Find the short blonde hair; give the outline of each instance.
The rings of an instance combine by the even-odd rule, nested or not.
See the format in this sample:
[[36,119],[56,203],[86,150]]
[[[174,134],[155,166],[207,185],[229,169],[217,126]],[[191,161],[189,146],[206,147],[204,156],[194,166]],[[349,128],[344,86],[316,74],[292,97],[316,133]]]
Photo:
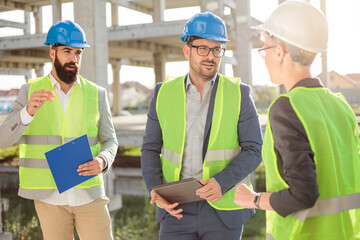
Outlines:
[[308,66],[312,64],[317,54],[317,53],[312,52],[299,48],[284,41],[272,35],[267,32],[262,33],[262,37],[264,37],[264,35],[268,36],[271,40],[278,44],[283,45],[285,48],[290,54],[292,61],[297,62],[304,66]]

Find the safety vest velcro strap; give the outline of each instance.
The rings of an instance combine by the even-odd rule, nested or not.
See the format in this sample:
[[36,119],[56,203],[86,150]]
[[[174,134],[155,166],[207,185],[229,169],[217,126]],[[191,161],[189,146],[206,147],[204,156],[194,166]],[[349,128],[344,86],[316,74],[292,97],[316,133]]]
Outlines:
[[[89,143],[90,146],[94,146],[94,145],[98,144],[98,138],[97,136],[95,137],[88,137]],[[66,143],[71,141],[76,138],[64,138],[64,143]]]
[[266,240],[275,240],[273,236],[271,234],[267,233],[266,234]]
[[19,165],[20,167],[35,168],[43,168],[48,169],[49,167],[48,163],[46,159],[36,159],[24,158],[20,158],[19,161]]
[[235,149],[214,150],[208,150],[206,154],[206,161],[215,161],[228,160],[232,160],[240,153],[241,149],[242,148],[237,148]]
[[245,185],[250,186],[251,182],[250,181],[250,177],[248,174],[248,176],[243,179],[243,180],[238,183],[228,191],[231,191],[236,190],[237,187],[241,184],[247,184]]
[[291,214],[300,221],[304,222],[306,218],[314,217],[318,216],[334,214],[337,214],[347,210],[356,209],[360,208],[360,193],[353,194],[345,195],[338,197],[317,200],[314,207],[296,212]]
[[61,136],[51,135],[23,135],[20,140],[21,145],[22,144],[37,145],[61,145],[62,143],[62,138]]
[[180,164],[181,156],[181,154],[174,152],[170,150],[164,148],[163,151],[164,158],[174,163],[175,164]]

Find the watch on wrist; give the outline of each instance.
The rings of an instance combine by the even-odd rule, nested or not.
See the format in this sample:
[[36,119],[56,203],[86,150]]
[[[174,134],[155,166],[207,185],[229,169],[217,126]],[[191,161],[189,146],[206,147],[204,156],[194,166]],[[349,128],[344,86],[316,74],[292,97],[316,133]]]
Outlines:
[[254,199],[254,203],[256,207],[256,208],[261,209],[261,207],[259,205],[260,200],[261,196],[263,193],[261,192],[256,194]]

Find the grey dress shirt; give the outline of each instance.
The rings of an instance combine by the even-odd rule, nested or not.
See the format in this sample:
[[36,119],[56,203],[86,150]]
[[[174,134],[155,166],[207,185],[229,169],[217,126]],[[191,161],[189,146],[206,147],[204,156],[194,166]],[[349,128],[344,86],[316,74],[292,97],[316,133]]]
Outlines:
[[190,80],[189,74],[186,79],[185,87],[186,91],[186,129],[184,149],[183,155],[182,166],[180,175],[180,179],[183,179],[191,177],[195,177],[198,179],[202,179],[202,169],[203,165],[202,156],[202,150],[205,127],[206,120],[210,101],[211,92],[217,75],[214,76],[207,84],[205,88],[205,93],[202,100],[200,94]]

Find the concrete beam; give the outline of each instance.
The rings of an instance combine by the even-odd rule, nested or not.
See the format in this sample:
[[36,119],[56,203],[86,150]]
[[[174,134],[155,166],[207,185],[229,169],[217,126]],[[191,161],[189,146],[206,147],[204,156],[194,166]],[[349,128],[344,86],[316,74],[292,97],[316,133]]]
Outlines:
[[127,0],[108,0],[108,2],[113,3],[115,3],[119,5],[120,6],[127,8],[144,13],[152,15],[153,13],[153,9],[141,6],[142,5],[137,4],[134,2]]
[[26,69],[22,69],[6,68],[0,68],[0,75],[26,75],[28,74],[28,70]]
[[0,0],[0,6],[1,8],[5,8],[11,10],[21,10],[29,12],[34,12],[39,7],[29,4],[21,3],[9,0]]
[[165,37],[172,36],[178,36],[182,32],[187,20],[180,20],[176,21],[157,22],[146,24],[141,24],[128,26],[124,26],[112,27],[109,32],[108,39],[110,41],[118,41],[131,40],[147,38]]
[[47,60],[50,61],[49,52],[47,51],[38,50],[34,49],[22,49],[20,50],[13,50],[9,51],[9,55],[12,56],[30,57],[42,58]]
[[155,65],[151,62],[153,61],[145,61],[135,60],[125,59],[121,59],[120,62],[118,59],[110,58],[109,61],[112,64],[119,61],[119,63],[122,65],[138,66],[143,67],[149,67],[151,68]]
[[25,29],[28,27],[23,23],[16,22],[4,20],[0,20],[0,27],[8,27],[12,28]]
[[155,52],[161,52],[167,54],[181,55],[182,57],[183,53],[182,48],[173,47],[168,45],[154,43],[152,42],[141,41],[139,40],[137,41],[117,42],[109,42],[109,47],[117,47],[135,49],[146,51]]
[[19,36],[15,36],[0,38],[0,50],[8,50],[17,49],[20,47],[24,49],[25,48],[33,48],[44,47],[44,45],[43,44],[46,38],[46,34],[42,33],[38,34],[36,34]]
[[10,62],[6,61],[8,62],[0,62],[0,69],[8,68],[13,69],[27,69],[29,70],[34,69],[39,66],[39,64],[31,63],[24,63],[14,62]]

